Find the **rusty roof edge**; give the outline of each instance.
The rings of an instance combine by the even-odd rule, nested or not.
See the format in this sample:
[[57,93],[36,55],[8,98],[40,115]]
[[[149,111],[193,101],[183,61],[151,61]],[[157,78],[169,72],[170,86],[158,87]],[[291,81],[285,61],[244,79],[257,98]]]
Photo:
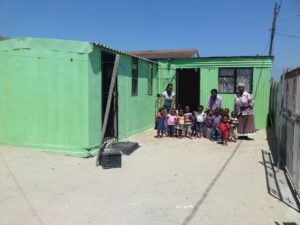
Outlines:
[[102,47],[112,51],[126,55],[137,58],[150,62],[155,64],[159,64],[157,63],[159,62],[151,60],[146,58],[135,55],[128,52],[116,49],[100,43],[94,42],[91,43],[94,44],[94,45]]
[[158,52],[177,52],[192,51],[197,52],[199,51],[195,48],[192,48],[188,49],[175,49],[165,50],[167,49],[161,50],[131,50],[126,52],[148,52],[150,53],[155,52],[153,53]]
[[300,67],[296,67],[296,68],[290,70],[286,72],[284,76],[285,76],[285,79],[287,79],[287,78],[300,75]]
[[167,60],[170,61],[175,60],[173,61],[178,60],[189,60],[206,59],[221,59],[225,58],[223,59],[238,58],[245,58],[250,59],[261,58],[268,59],[268,58],[272,60],[274,59],[274,56],[262,55],[257,55],[259,56],[255,55],[251,56],[252,55],[244,56],[240,56],[236,55],[238,56],[202,56],[191,58],[182,58],[166,59],[159,59],[163,61]]

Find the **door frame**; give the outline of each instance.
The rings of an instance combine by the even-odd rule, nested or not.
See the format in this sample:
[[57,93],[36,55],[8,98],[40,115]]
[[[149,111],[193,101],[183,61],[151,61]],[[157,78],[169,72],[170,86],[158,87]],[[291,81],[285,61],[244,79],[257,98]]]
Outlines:
[[199,105],[201,101],[200,102],[201,92],[201,69],[199,68],[177,68],[176,71],[176,106],[178,105],[179,97],[180,95],[179,90],[178,86],[179,88],[179,77],[181,76],[183,76],[179,73],[185,70],[196,70],[195,72],[197,73],[198,77],[198,102],[197,104]]

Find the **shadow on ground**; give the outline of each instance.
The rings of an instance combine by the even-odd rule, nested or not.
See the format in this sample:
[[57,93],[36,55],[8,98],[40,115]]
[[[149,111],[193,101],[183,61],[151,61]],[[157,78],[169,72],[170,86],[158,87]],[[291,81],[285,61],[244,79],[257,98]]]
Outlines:
[[293,222],[283,222],[282,224],[276,221],[275,220],[275,225],[297,225],[297,223]]
[[[269,127],[267,130],[267,139],[270,151],[262,150],[262,158],[263,162],[262,163],[265,169],[266,181],[268,194],[279,200],[283,203],[300,213],[300,204],[298,200],[295,192],[290,182],[286,171],[284,167],[285,156],[284,152],[280,151],[274,132],[274,129]],[[284,223],[282,224],[291,225],[296,223]]]
[[240,144],[241,146],[242,141],[240,141],[234,150],[222,166],[216,175],[205,190],[204,192],[193,208],[193,209],[189,214],[184,220],[181,224],[182,225],[186,225],[190,224],[191,221],[197,212],[198,212],[199,208],[205,200],[209,194],[211,190],[214,186],[224,171],[234,156],[239,148]]

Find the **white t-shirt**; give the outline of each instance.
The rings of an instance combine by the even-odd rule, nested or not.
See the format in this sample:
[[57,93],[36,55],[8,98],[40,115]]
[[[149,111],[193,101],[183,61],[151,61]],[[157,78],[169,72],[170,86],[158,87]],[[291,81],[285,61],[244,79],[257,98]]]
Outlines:
[[173,92],[172,91],[171,95],[168,95],[167,91],[164,91],[162,94],[163,99],[164,97],[164,102],[163,106],[167,107],[171,107],[171,105],[173,97],[175,97],[175,93]]
[[195,113],[196,119],[196,121],[202,123],[203,123],[205,118],[206,118],[206,114],[204,112],[200,113],[201,112],[197,112]]

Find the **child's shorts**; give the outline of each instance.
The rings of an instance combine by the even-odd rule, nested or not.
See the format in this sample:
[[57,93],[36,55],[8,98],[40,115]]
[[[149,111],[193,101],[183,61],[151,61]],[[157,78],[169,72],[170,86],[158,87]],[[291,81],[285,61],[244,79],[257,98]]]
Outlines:
[[184,128],[184,124],[177,124],[176,128],[179,130],[183,130]]
[[191,125],[192,124],[184,124],[184,132],[186,132],[190,134],[191,132],[192,134]]
[[173,125],[168,125],[167,128],[167,132],[170,133],[175,133],[176,129],[175,131],[175,126]]
[[199,132],[203,132],[203,123],[199,122],[196,122],[196,131]]

